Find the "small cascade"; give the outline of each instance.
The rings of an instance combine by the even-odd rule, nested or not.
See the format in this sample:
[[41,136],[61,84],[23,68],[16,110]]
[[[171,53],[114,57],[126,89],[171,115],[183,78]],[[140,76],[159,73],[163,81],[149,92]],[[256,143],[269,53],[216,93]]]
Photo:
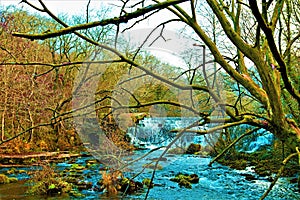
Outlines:
[[[165,146],[169,144],[176,136],[178,132],[171,132],[174,130],[182,129],[192,124],[198,120],[198,118],[192,118],[185,117],[187,118],[173,117],[153,117],[151,118],[145,118],[133,127],[129,127],[127,131],[127,135],[131,138],[131,143],[135,145],[136,147],[141,148],[154,148],[160,146]],[[202,145],[205,140],[204,136],[200,136],[190,132],[186,132],[176,143],[177,146],[184,147],[188,146],[191,143],[198,143]],[[199,126],[192,129],[195,130],[199,129]]]
[[[273,144],[274,140],[275,139],[273,134],[263,129],[259,129],[259,130],[248,136],[243,139],[238,145],[239,152],[240,151],[249,153],[253,153],[253,152],[265,149],[267,149]],[[252,128],[250,125],[249,125],[244,124],[239,126],[231,128],[231,132],[236,135],[233,137],[237,137],[239,136]]]
[[246,149],[246,152],[251,153],[255,152],[256,151],[266,149],[272,145],[274,140],[274,135],[269,132],[265,132],[265,131],[261,133],[257,136],[255,140],[251,141],[249,145]]

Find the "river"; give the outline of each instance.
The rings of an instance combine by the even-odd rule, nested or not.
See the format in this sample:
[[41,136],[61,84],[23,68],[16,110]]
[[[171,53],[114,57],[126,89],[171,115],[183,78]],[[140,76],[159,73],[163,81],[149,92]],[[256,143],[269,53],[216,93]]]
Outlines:
[[[235,170],[217,163],[213,164],[211,168],[207,166],[212,158],[192,155],[176,155],[166,154],[164,161],[159,162],[163,169],[156,171],[154,182],[155,186],[150,191],[148,199],[155,200],[183,199],[188,200],[202,199],[209,200],[225,200],[229,199],[246,200],[255,200],[259,198],[270,185],[267,177],[260,177],[254,173],[250,166],[245,170]],[[77,198],[65,196],[59,196],[47,198],[45,197],[31,197],[25,195],[26,185],[23,181],[18,183],[0,185],[0,200],[20,199],[24,200],[45,199],[60,199],[64,200],[71,199],[111,199],[101,192],[90,189],[81,191],[86,196],[83,198]],[[300,195],[295,184],[289,183],[289,178],[280,178],[278,182],[270,193],[266,199],[273,200],[280,200],[284,199],[289,200],[300,199]],[[192,185],[192,189],[180,188],[177,183],[170,181],[170,178],[174,177],[178,172],[192,174],[197,174],[200,178],[199,183]],[[160,150],[137,162],[130,166],[124,175],[130,177],[142,170],[144,164],[159,156],[162,150]],[[85,180],[91,182],[95,185],[100,178],[99,170],[95,167],[91,169],[87,167],[83,173]],[[123,199],[145,199],[146,190],[132,195],[125,196]],[[134,180],[141,181],[145,178],[151,178],[152,173],[152,169],[147,169]],[[84,165],[88,159],[93,159],[93,157],[83,157],[71,162]],[[57,164],[58,169],[62,170],[71,165],[69,161]],[[133,159],[145,153],[139,150],[135,155],[131,156]],[[249,181],[245,179],[248,175],[252,175],[255,179]],[[121,199],[121,196],[117,196],[113,199]],[[22,178],[26,178],[25,174]],[[3,171],[7,169],[0,169]]]

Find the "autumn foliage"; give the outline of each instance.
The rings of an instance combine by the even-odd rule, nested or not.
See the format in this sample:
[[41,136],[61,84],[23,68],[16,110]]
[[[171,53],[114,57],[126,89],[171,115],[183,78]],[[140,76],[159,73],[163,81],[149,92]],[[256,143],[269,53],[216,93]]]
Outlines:
[[1,113],[1,132],[0,130],[1,141],[4,141],[22,132],[27,133],[5,144],[3,150],[13,153],[18,153],[26,151],[38,150],[42,151],[47,150],[67,149],[79,142],[71,123],[58,117],[63,112],[70,109],[69,99],[72,92],[72,85],[70,69],[66,68],[60,69],[54,69],[53,67],[40,65],[40,63],[53,63],[55,55],[47,45],[42,43],[14,37],[10,34],[14,30],[26,29],[29,27],[21,26],[20,19],[32,18],[35,16],[26,15],[25,12],[20,11],[12,13],[3,13],[1,17],[0,38],[1,42],[0,46],[1,50],[0,58],[0,62],[10,64],[0,66],[0,75],[1,79],[0,86],[1,90],[0,97],[1,103],[0,107]]

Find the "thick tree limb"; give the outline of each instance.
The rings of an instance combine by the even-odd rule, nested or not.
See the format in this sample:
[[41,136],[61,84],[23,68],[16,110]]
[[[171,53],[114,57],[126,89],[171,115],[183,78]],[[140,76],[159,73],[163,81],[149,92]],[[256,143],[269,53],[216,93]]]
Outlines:
[[283,80],[285,87],[289,92],[297,101],[300,106],[300,94],[292,85],[288,77],[286,64],[283,59],[279,52],[274,40],[272,26],[269,26],[262,17],[257,6],[257,4],[256,0],[249,0],[249,4],[252,12],[256,19],[260,27],[263,31],[265,34],[271,51],[273,55],[279,66],[279,71],[281,72],[281,76]]
[[163,2],[151,5],[138,9],[135,11],[131,13],[127,13],[119,17],[116,17],[108,19],[103,19],[105,20],[91,22],[74,26],[67,27],[57,31],[41,34],[32,34],[20,33],[16,32],[12,33],[13,36],[25,38],[33,40],[37,39],[42,40],[46,39],[60,36],[68,34],[75,32],[73,31],[83,30],[99,26],[105,26],[113,24],[113,25],[117,25],[121,23],[127,23],[129,20],[134,19],[152,11],[157,10],[163,9],[169,6],[181,3],[186,1],[188,0],[168,0]]
[[[263,104],[268,108],[269,102],[265,91],[260,89],[258,85],[247,75],[241,74],[237,71],[229,64],[227,62],[222,55],[218,49],[216,45],[204,31],[199,25],[198,23],[191,20],[187,14],[182,14],[186,12],[179,7],[180,6],[175,6],[181,14],[186,17],[185,22],[194,29],[194,30],[205,43],[208,47],[214,56],[217,63],[221,65],[226,72],[238,82],[242,84],[249,92]],[[234,31],[222,10],[218,4],[215,0],[209,0],[208,2],[210,6],[216,15],[220,22],[225,32],[228,37],[237,47],[244,54],[251,59],[254,60],[259,53],[256,49],[254,49],[249,45],[243,41],[241,37]]]
[[[216,131],[231,127],[236,126],[243,124],[247,124],[249,121],[248,117],[243,119],[239,121],[235,121],[230,123],[228,123],[211,128],[207,130],[199,130],[185,129],[185,132],[196,133],[194,134],[200,135],[204,135],[212,133]],[[175,129],[177,130],[172,130],[172,132],[180,132],[183,130],[181,129]],[[197,125],[198,127],[198,124]]]

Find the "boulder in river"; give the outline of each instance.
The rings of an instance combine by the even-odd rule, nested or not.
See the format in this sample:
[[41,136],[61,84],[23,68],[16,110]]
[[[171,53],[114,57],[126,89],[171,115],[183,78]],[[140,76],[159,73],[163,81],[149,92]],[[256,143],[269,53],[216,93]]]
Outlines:
[[191,143],[188,147],[186,151],[186,154],[194,154],[198,153],[201,149],[201,145],[199,144]]
[[196,174],[189,174],[191,175],[179,173],[173,178],[171,178],[171,181],[177,182],[180,187],[183,187],[191,189],[192,187],[192,185],[190,184],[195,184],[199,182],[199,176]]

